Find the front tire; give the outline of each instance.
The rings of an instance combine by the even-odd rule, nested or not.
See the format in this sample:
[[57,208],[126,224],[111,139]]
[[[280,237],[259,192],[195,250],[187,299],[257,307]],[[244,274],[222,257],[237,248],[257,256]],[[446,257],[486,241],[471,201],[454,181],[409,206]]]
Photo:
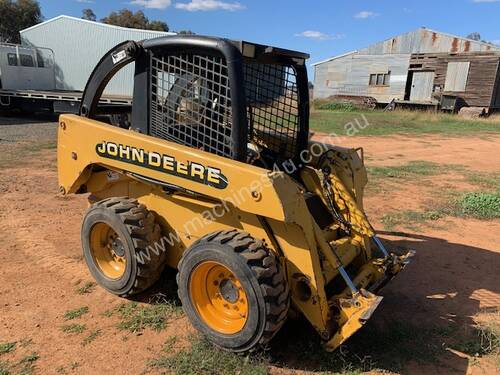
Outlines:
[[213,343],[227,350],[238,352],[243,352],[266,346],[283,325],[286,319],[290,302],[288,285],[279,263],[275,256],[262,242],[253,238],[249,234],[233,230],[213,233],[202,238],[186,250],[179,264],[179,272],[177,276],[178,292],[185,312],[193,325]]
[[159,225],[155,223],[154,215],[135,199],[123,198],[109,198],[92,205],[84,217],[81,234],[84,258],[91,273],[97,282],[111,293],[124,297],[139,293],[150,287],[158,280],[165,265],[165,253],[152,251],[154,247],[154,243],[160,240],[161,233]]

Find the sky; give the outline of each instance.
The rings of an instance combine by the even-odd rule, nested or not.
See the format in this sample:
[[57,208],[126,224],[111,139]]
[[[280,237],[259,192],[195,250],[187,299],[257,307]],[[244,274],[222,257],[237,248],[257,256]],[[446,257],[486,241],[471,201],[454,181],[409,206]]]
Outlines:
[[436,0],[403,1],[391,0],[308,0],[123,0],[40,0],[45,20],[62,14],[80,17],[83,8],[91,8],[100,20],[112,11],[121,9],[142,10],[151,19],[166,21],[172,31],[189,29],[198,34],[225,37],[238,40],[244,40],[307,52],[311,55],[310,64],[340,54],[365,47],[371,44],[423,26],[438,31],[464,36],[478,31],[484,40],[500,44],[500,0],[456,0],[452,1]]

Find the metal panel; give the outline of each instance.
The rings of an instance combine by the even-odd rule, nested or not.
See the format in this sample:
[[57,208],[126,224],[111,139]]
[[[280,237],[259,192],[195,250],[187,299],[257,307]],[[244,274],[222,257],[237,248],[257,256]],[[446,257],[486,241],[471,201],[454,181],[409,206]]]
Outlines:
[[[404,99],[410,55],[365,55],[353,54],[321,64],[315,66],[314,95],[315,98],[326,98],[330,96],[339,95],[368,96],[373,97],[381,103],[387,103],[394,99]],[[369,87],[370,74],[383,73],[387,73],[391,72],[391,77],[389,85],[381,87]]]
[[413,76],[412,87],[410,97],[410,101],[431,101],[432,97],[433,88],[435,72],[415,72]]
[[[167,35],[173,35],[169,33],[117,27],[66,16],[61,16],[22,31],[21,34],[22,44],[28,46],[47,47],[53,50],[55,55],[56,89],[65,90],[83,90],[91,73],[103,55],[118,44],[127,40],[133,40],[137,41]],[[121,95],[132,95],[134,66],[129,66],[117,74],[108,85],[105,91],[106,94]]]
[[[53,56],[51,50],[29,48],[8,44],[0,44],[0,76],[1,88],[9,90],[51,90],[55,89],[55,76]],[[20,59],[24,56],[30,56],[30,61],[32,66],[23,66]]]
[[453,53],[482,51],[489,51],[500,50],[500,48],[491,44],[472,40],[458,36],[448,34],[424,28],[421,28],[414,31],[402,34],[378,43],[373,44],[359,51],[360,54],[390,54],[413,53],[431,53],[446,52]]
[[449,92],[464,92],[466,89],[467,83],[470,67],[470,62],[449,62],[448,64],[444,91]]

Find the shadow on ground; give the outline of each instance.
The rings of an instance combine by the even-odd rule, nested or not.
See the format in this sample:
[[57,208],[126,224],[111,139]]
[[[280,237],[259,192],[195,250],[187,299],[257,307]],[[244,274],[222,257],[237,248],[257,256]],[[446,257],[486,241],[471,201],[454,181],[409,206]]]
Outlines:
[[58,122],[58,115],[53,114],[49,113],[42,113],[30,114],[22,113],[18,111],[0,111],[0,126],[17,125],[25,125],[32,124],[41,123]]
[[325,371],[339,372],[344,371],[356,372],[377,369],[393,372],[409,373],[411,368],[417,366],[421,371],[427,366],[438,366],[441,372],[467,374],[468,359],[453,352],[448,348],[457,348],[471,355],[480,350],[475,324],[471,317],[482,311],[478,298],[494,306],[500,306],[500,301],[495,300],[494,293],[500,293],[500,276],[497,269],[500,264],[500,254],[487,250],[446,241],[442,239],[403,233],[381,232],[400,239],[384,242],[391,251],[400,252],[410,248],[416,250],[417,254],[412,264],[381,292],[385,299],[370,321],[339,350],[333,353],[327,353],[323,351],[317,334],[303,321],[288,322],[274,341],[270,361],[277,366],[292,370]]
[[[329,354],[323,349],[318,335],[304,319],[288,321],[274,340],[269,351],[264,354],[265,362],[282,369],[288,373],[296,370],[326,372],[356,373],[373,370],[381,370],[385,372],[467,374],[469,365],[468,357],[459,353],[464,353],[471,357],[481,353],[480,337],[472,317],[486,310],[488,305],[492,307],[500,305],[496,297],[500,292],[500,277],[498,273],[500,254],[488,250],[450,242],[442,239],[404,233],[382,232],[382,235],[390,236],[394,240],[384,242],[391,251],[403,253],[410,249],[416,250],[417,254],[412,263],[381,292],[385,299],[368,323],[339,349]],[[175,271],[167,269],[162,280],[151,291],[137,297],[138,301],[150,303],[163,302],[154,299],[159,297],[166,301],[181,306],[175,292]],[[256,356],[256,361],[261,362],[261,353]]]

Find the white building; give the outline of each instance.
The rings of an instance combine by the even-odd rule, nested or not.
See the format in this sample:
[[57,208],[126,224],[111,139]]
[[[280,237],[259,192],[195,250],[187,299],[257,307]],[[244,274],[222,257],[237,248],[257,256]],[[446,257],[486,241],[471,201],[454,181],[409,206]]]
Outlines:
[[[173,35],[174,33],[135,29],[121,27],[85,20],[78,18],[62,15],[31,27],[20,32],[22,44],[26,46],[41,48],[48,48],[54,52],[56,84],[56,90],[68,90],[83,91],[91,73],[104,54],[120,43],[129,40],[138,41],[168,35]],[[133,87],[133,66],[129,66],[117,74],[109,84],[105,91],[106,94],[123,95],[131,95]]]

